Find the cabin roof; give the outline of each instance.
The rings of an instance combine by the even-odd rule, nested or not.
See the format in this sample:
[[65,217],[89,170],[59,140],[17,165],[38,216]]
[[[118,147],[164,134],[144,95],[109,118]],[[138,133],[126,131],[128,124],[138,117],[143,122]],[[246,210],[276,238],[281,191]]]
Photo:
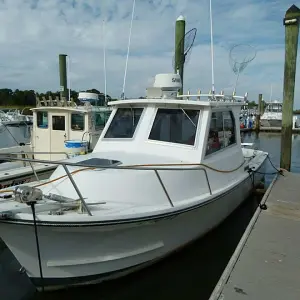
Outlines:
[[242,106],[246,104],[243,102],[239,102],[217,101],[205,101],[197,100],[165,99],[129,99],[127,100],[120,100],[107,102],[109,106],[119,106],[138,105],[142,105],[144,106],[148,104],[156,104],[160,106],[163,105],[180,105],[202,107],[205,106],[213,107],[228,106]]
[[33,108],[30,110],[35,111],[59,111],[64,112],[62,111],[68,112],[87,113],[92,111],[97,112],[105,111],[111,109],[108,107],[92,107],[94,106],[89,107],[83,106],[71,107],[65,106],[67,107],[53,106],[42,106],[34,108]]

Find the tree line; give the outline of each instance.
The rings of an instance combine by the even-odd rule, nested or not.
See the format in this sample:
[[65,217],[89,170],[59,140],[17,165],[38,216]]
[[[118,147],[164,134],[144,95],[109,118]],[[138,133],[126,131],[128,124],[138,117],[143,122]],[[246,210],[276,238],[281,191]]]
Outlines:
[[[48,100],[50,96],[54,99],[60,96],[60,92],[58,91],[55,92],[49,91],[42,93],[35,92],[34,90],[20,90],[18,89],[14,90],[5,88],[0,90],[0,106],[7,107],[15,106],[20,107],[24,107],[28,106],[31,107],[36,105],[36,96],[40,97],[40,100],[43,96]],[[82,92],[88,92],[95,93],[99,95],[99,105],[103,105],[105,100],[105,95],[96,89],[90,89]],[[78,96],[79,92],[71,90],[70,95],[77,104],[78,102]],[[106,95],[107,101],[115,100],[108,95]]]
[[[54,99],[60,96],[60,92],[58,91],[55,92],[49,91],[42,93],[35,92],[34,90],[20,90],[18,89],[14,90],[5,88],[0,90],[0,106],[5,107],[35,107],[36,103],[36,96],[40,97],[40,100],[43,96],[48,100],[50,96]],[[81,92],[88,92],[95,93],[99,95],[99,101],[98,105],[104,105],[105,101],[105,94],[96,89],[89,89]],[[74,101],[78,104],[78,95],[80,93],[74,90],[71,90],[70,94]],[[248,108],[254,108],[259,105],[254,101],[248,101]],[[106,100],[108,101],[117,100],[112,98],[108,95],[106,95]],[[300,110],[298,109],[293,112],[300,115]],[[263,101],[263,107],[266,108],[266,103],[267,102]],[[140,99],[146,98],[141,96]]]

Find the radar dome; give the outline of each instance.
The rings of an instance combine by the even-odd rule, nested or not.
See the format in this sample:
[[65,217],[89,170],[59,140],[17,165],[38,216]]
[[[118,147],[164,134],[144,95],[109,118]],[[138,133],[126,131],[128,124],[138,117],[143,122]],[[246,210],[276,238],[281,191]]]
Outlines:
[[154,82],[153,87],[158,88],[159,88],[163,91],[178,91],[182,86],[181,78],[179,74],[156,74]]

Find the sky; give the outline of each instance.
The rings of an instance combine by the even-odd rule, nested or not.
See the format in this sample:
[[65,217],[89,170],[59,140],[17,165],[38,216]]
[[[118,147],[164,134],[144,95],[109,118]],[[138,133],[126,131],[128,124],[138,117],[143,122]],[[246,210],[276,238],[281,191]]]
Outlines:
[[[107,94],[115,98],[120,97],[123,86],[133,0],[0,0],[0,88],[23,89],[33,89],[39,92],[59,90],[58,54],[63,53],[69,55],[69,77],[71,89],[79,91],[94,88],[104,92],[104,64],[103,53],[105,48],[106,60]],[[227,93],[232,93],[236,77],[232,65],[233,61],[242,62],[245,57],[255,57],[240,74],[236,94],[243,95],[248,92],[249,100],[257,101],[259,92],[263,94],[264,100],[269,100],[272,91],[272,99],[282,99],[284,61],[284,33],[283,19],[285,12],[293,3],[286,0],[212,0],[214,49],[214,72],[216,93],[223,90]],[[197,28],[197,35],[184,71],[184,90],[195,94],[199,88],[204,93],[212,89],[210,36],[209,0],[136,0],[125,88],[125,97],[145,96],[146,87],[152,86],[155,74],[173,72],[174,37],[175,23],[178,16],[183,15],[186,20],[186,30]],[[300,86],[298,73],[296,77],[295,107],[300,109]]]

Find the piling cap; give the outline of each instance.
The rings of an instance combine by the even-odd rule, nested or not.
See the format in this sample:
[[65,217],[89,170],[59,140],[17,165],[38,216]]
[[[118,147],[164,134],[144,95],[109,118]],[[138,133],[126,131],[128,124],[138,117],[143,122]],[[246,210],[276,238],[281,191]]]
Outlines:
[[181,14],[177,19],[176,21],[185,21],[185,19]]
[[297,6],[293,4],[286,12],[285,17],[292,18],[296,17],[300,17],[300,10]]

